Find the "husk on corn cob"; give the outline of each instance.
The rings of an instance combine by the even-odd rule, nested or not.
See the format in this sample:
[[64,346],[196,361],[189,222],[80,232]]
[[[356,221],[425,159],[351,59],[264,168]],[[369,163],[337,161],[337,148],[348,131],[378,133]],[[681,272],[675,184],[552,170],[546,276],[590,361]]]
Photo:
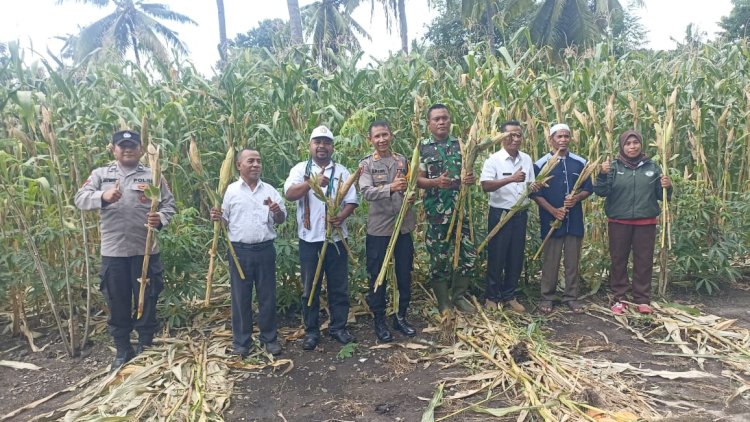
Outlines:
[[[308,306],[312,306],[313,299],[315,295],[316,288],[319,281],[326,252],[334,229],[328,218],[337,216],[340,211],[341,205],[346,195],[349,190],[359,178],[362,170],[359,167],[355,172],[350,175],[344,183],[340,181],[334,198],[326,197],[325,193],[319,182],[319,175],[315,174],[311,175],[307,182],[310,186],[314,194],[318,199],[326,204],[326,223],[325,240],[320,251],[308,301]],[[336,231],[350,259],[355,260],[343,234],[343,230],[337,226]],[[333,183],[332,179],[329,183]]]
[[[485,249],[489,242],[516,213],[529,207],[531,203],[525,203],[529,196],[532,192],[531,185],[528,185],[523,193],[519,197],[517,201],[511,209],[504,213],[496,226],[490,231],[485,239],[477,249],[477,255]],[[554,176],[550,176],[551,171],[559,164],[559,151],[552,156],[542,168],[533,183],[538,186],[547,186],[548,181]]]
[[[591,176],[601,161],[601,157],[592,162],[589,162],[585,165],[571,191],[570,196],[580,193],[582,183]],[[561,226],[562,221],[556,219],[550,224],[550,228],[548,232],[534,256],[533,259],[537,259],[540,257],[541,253],[554,232],[556,230]]]

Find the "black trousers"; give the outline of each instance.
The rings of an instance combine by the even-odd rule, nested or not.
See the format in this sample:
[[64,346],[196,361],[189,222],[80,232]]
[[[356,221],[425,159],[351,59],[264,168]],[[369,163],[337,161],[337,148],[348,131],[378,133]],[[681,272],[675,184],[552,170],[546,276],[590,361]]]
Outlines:
[[159,294],[163,289],[163,269],[159,254],[150,255],[148,274],[149,282],[145,290],[143,314],[141,318],[137,320],[137,309],[140,286],[138,279],[141,275],[144,256],[120,257],[109,257],[103,256],[100,272],[100,288],[109,308],[108,329],[117,347],[128,347],[130,342],[130,334],[134,329],[138,332],[140,341],[150,343],[159,327],[156,317],[156,306]]
[[319,254],[324,242],[307,242],[299,239],[299,251],[302,280],[303,284],[302,303],[303,320],[307,334],[320,336],[320,324],[319,320],[320,306],[320,293],[324,275],[327,283],[327,292],[330,315],[329,334],[345,329],[348,318],[349,308],[348,273],[348,258],[344,247],[341,241],[327,245],[328,246],[311,307],[307,305],[311,292]]
[[[366,299],[370,310],[376,315],[383,315],[386,308],[386,292],[387,280],[374,292],[374,287],[384,260],[387,247],[391,236],[375,236],[367,234],[366,239],[366,267],[370,276],[369,293]],[[398,314],[404,316],[410,303],[411,295],[411,276],[413,265],[414,248],[411,233],[398,235],[394,251],[395,273],[399,295],[399,301]]]
[[[528,216],[527,211],[522,211],[515,214],[506,224],[490,241],[487,248],[487,262],[485,298],[495,302],[508,301],[515,298],[523,266],[526,231]],[[488,231],[492,230],[497,224],[506,210],[490,207],[488,218]]]
[[248,244],[236,242],[232,242],[239,262],[245,277],[244,281],[240,277],[233,258],[229,257],[230,269],[231,297],[231,319],[233,338],[233,346],[236,351],[247,352],[252,344],[253,310],[252,306],[253,298],[253,287],[255,287],[258,301],[258,324],[261,342],[266,343],[277,341],[276,308],[276,253],[273,241],[268,241],[257,244]]

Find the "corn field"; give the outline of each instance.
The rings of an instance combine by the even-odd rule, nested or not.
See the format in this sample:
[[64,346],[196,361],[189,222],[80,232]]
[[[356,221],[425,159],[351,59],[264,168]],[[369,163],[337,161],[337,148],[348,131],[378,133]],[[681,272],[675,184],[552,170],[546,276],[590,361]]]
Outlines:
[[[368,124],[377,117],[390,120],[395,137],[394,149],[409,157],[414,141],[412,126],[415,97],[423,97],[426,103],[443,102],[452,110],[454,136],[466,137],[475,118],[468,103],[480,104],[484,97],[502,112],[501,120],[521,120],[525,130],[525,149],[534,159],[547,152],[545,140],[550,123],[565,121],[572,127],[576,141],[572,150],[590,159],[616,155],[618,134],[632,127],[643,132],[645,143],[655,142],[658,130],[670,120],[674,122],[670,140],[669,173],[675,184],[675,198],[671,205],[673,245],[668,256],[671,282],[711,292],[723,282],[738,280],[747,263],[750,234],[750,47],[747,43],[715,44],[672,52],[632,53],[615,60],[605,45],[555,62],[548,51],[531,46],[527,34],[522,32],[495,57],[485,57],[480,50],[467,56],[461,65],[430,62],[418,51],[364,67],[356,65],[361,56],[339,60],[335,71],[324,71],[298,50],[281,57],[240,51],[219,76],[205,78],[188,63],[174,63],[172,68],[147,73],[132,65],[108,65],[60,69],[42,60],[27,66],[12,42],[0,69],[0,247],[0,304],[13,311],[13,333],[28,332],[26,315],[47,315],[51,308],[69,330],[72,351],[85,342],[87,316],[103,306],[98,288],[98,223],[96,215],[79,212],[71,200],[92,169],[112,160],[108,147],[112,132],[124,128],[140,130],[141,122],[148,119],[150,140],[161,148],[162,171],[175,195],[179,211],[172,224],[159,235],[166,274],[161,312],[173,327],[186,323],[185,303],[202,304],[213,231],[207,212],[216,199],[210,188],[218,185],[220,167],[228,149],[255,148],[263,155],[265,181],[280,188],[293,164],[307,157],[307,140],[312,128],[325,123],[336,135],[334,159],[351,169],[371,150],[366,138]],[[591,292],[607,281],[609,262],[602,200],[586,201],[587,228],[581,271]],[[278,250],[279,305],[285,308],[299,301],[297,242],[293,216],[279,228]],[[351,249],[364,263],[365,204],[350,217]],[[527,252],[526,284],[536,285],[538,264],[531,258],[541,242],[532,217]],[[486,197],[473,191],[473,217],[479,240],[485,236]],[[352,294],[358,298],[367,287],[364,265],[351,266]],[[220,247],[216,288],[227,288],[226,252]],[[416,280],[424,279],[427,269],[424,249],[417,249]],[[190,165],[190,142],[194,139],[204,172],[198,173]],[[477,167],[492,151],[484,151],[477,161]],[[645,147],[650,156],[657,154],[656,147]],[[483,280],[483,268],[477,268],[477,280]],[[427,135],[423,117],[421,133]]]

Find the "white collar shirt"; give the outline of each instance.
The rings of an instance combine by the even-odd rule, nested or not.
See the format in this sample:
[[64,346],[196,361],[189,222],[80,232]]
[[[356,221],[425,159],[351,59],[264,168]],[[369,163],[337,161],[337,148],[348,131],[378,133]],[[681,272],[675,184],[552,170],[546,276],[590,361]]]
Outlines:
[[259,180],[253,191],[241,178],[228,186],[223,199],[222,208],[222,215],[227,224],[229,240],[233,242],[239,242],[247,244],[255,244],[275,239],[277,235],[273,216],[269,206],[264,203],[270,198],[273,202],[278,203],[286,218],[286,209],[281,195],[271,186]]
[[[515,158],[509,155],[507,151],[503,148],[490,156],[484,163],[479,181],[486,181],[499,180],[513,175],[516,171],[521,170],[525,173],[525,182],[511,182],[493,192],[489,192],[489,203],[492,208],[509,209],[513,207],[524,192],[528,184],[534,181],[534,176],[533,163],[529,155],[520,151]],[[528,198],[524,203],[528,203]]]
[[[310,210],[310,229],[305,228],[304,221],[304,197],[297,201],[296,217],[298,226],[298,237],[307,242],[321,242],[325,240],[326,218],[326,205],[315,196],[311,189],[307,193]],[[331,161],[325,168],[325,175],[329,177],[329,183],[333,183],[331,195],[335,196],[340,182],[344,183],[351,174],[343,165]],[[285,194],[291,186],[301,183],[305,181],[305,173],[308,162],[304,161],[297,164],[291,169],[288,177],[284,184],[284,190]],[[354,183],[344,197],[342,204],[358,204],[356,185]],[[313,160],[311,164],[311,174],[320,174],[322,170]],[[345,221],[341,226],[345,239],[348,235]],[[334,231],[333,241],[340,240]]]

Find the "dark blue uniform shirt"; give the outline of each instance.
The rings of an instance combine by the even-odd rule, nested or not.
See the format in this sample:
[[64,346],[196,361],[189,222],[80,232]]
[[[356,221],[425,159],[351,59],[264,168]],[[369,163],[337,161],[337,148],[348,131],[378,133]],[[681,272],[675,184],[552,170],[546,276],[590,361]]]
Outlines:
[[[532,194],[531,197],[544,197],[555,209],[563,206],[565,198],[572,190],[586,163],[585,159],[570,152],[563,158],[559,158],[560,162],[551,173],[553,177],[548,183],[549,187],[542,188],[539,192]],[[579,201],[568,213],[561,225],[553,234],[554,237],[561,237],[567,235],[582,237],[584,233],[584,226],[582,205]],[[539,205],[541,235],[542,239],[546,236],[554,219],[552,215]],[[548,153],[534,163],[535,176],[553,155]],[[593,185],[590,176],[581,186],[581,191],[593,192]]]

